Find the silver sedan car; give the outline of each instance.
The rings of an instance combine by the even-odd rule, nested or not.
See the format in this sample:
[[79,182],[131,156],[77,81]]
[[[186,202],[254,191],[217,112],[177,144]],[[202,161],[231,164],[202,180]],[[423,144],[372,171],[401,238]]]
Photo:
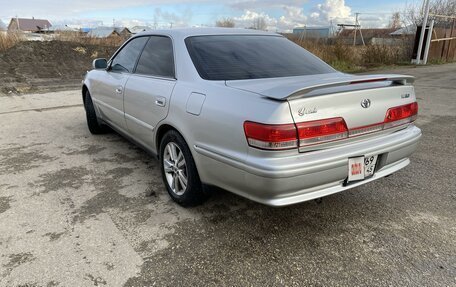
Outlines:
[[273,206],[282,206],[319,198],[355,187],[389,175],[407,166],[421,136],[421,131],[413,123],[417,116],[418,109],[413,86],[413,77],[401,75],[378,75],[356,76],[338,72],[304,49],[278,34],[242,29],[215,28],[211,29],[176,29],[141,33],[128,40],[109,60],[97,59],[83,81],[82,94],[89,131],[94,134],[103,133],[108,126],[156,156],[160,162],[163,181],[172,199],[185,207],[202,203],[211,193],[210,186],[216,186],[257,202]]

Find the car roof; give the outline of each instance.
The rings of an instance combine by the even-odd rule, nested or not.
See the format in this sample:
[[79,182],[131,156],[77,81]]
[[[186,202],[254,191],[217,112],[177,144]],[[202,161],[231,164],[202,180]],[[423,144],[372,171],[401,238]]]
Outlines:
[[139,33],[135,36],[158,35],[163,35],[170,36],[174,38],[180,38],[184,39],[192,36],[215,35],[264,35],[277,36],[280,34],[270,32],[250,29],[230,28],[177,28],[175,29],[152,30]]

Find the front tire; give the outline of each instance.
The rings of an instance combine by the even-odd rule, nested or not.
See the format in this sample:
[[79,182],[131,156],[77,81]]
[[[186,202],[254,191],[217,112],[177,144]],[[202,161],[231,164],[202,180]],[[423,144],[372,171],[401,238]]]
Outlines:
[[106,126],[99,123],[95,110],[95,108],[89,92],[87,91],[85,95],[84,106],[85,107],[87,123],[89,131],[93,134],[101,134],[105,133],[109,130]]
[[173,200],[184,207],[200,205],[202,203],[208,198],[208,194],[203,189],[194,160],[190,151],[182,136],[176,131],[172,130],[167,132],[161,140],[160,149],[160,159],[162,178],[169,194]]

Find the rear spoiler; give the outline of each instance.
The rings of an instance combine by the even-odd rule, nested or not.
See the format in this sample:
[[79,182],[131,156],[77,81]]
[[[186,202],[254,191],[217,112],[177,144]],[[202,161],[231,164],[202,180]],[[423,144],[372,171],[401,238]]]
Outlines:
[[330,81],[323,79],[318,81],[303,88],[298,89],[290,93],[285,94],[283,93],[276,93],[272,90],[267,92],[267,97],[278,100],[286,100],[301,97],[314,91],[327,88],[331,88],[341,86],[345,86],[357,84],[362,84],[376,82],[384,82],[389,81],[393,83],[390,85],[405,85],[413,83],[415,79],[413,76],[399,75],[368,75],[364,76],[358,76],[348,77],[344,79]]

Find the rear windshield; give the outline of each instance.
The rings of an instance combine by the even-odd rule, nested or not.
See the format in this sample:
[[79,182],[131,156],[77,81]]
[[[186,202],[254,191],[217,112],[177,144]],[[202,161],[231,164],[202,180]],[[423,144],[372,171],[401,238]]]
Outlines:
[[309,52],[285,38],[278,36],[246,35],[217,35],[215,36],[196,36],[187,38],[185,42],[193,62],[201,77],[208,80],[235,80],[282,77],[321,74],[335,72],[335,70],[318,58]]

